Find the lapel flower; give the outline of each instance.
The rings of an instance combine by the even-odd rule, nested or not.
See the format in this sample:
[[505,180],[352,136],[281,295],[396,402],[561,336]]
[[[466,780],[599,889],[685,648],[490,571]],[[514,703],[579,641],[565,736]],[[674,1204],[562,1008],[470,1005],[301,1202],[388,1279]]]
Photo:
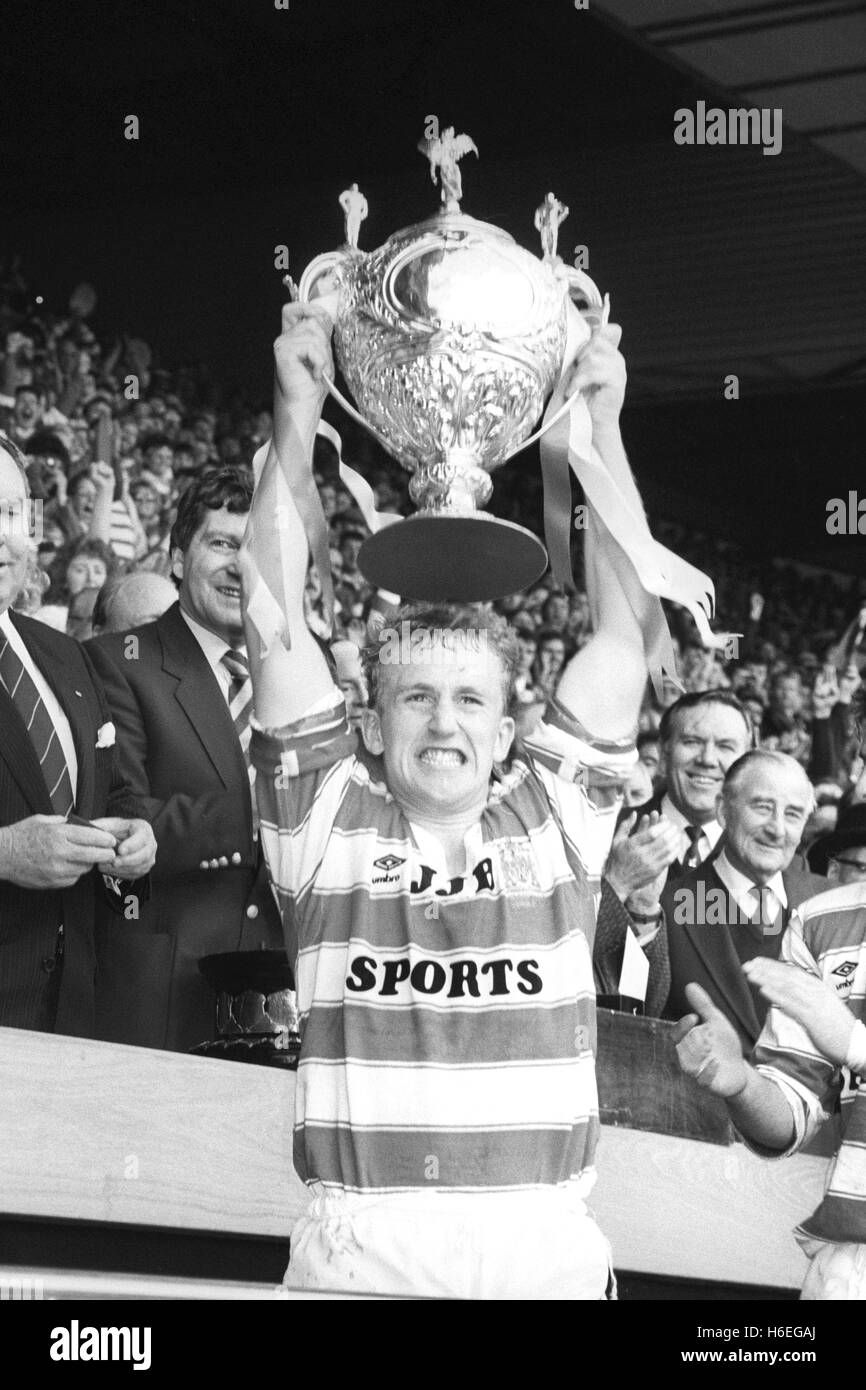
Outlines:
[[96,747],[97,749],[114,747],[116,739],[116,730],[113,722],[109,721],[99,727],[97,735]]

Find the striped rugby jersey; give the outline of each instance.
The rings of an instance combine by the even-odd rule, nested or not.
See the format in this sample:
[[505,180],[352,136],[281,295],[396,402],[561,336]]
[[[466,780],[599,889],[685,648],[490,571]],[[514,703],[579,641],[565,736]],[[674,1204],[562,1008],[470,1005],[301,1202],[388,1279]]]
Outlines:
[[621,780],[634,761],[634,743],[593,741],[562,707],[552,706],[540,730],[504,779],[494,783],[480,822],[467,834],[465,872],[449,879],[437,840],[409,821],[386,787],[382,762],[358,750],[341,703],[279,732],[255,730],[252,742],[264,848],[283,916],[292,915],[299,944],[296,978],[303,1041],[296,1087],[295,1164],[301,1178],[358,1193],[407,1191],[433,1187],[448,1191],[517,1190],[574,1182],[581,1197],[591,1189],[599,1118],[594,1066],[595,998],[591,958],[596,892],[615,826]]
[[[810,1139],[841,1097],[843,1140],[830,1170],[824,1198],[814,1214],[796,1230],[803,1241],[866,1242],[866,1079],[854,1077],[823,1058],[803,1027],[774,1007],[769,1012],[752,1060],[784,1093],[794,1116],[795,1136],[786,1153],[793,1152]],[[866,1021],[866,890],[861,882],[820,893],[797,908],[782,942],[780,959],[808,971],[830,985],[858,1019]]]

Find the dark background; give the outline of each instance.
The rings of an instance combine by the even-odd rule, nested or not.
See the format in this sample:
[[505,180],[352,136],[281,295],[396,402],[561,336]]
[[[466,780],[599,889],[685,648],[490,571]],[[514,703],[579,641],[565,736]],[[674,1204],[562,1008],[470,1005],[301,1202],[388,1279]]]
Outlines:
[[[96,329],[144,336],[164,363],[207,359],[220,379],[269,392],[270,353],[283,295],[273,247],[287,243],[296,279],[311,257],[342,242],[339,192],[356,180],[370,202],[360,244],[369,249],[439,205],[417,145],[428,114],[473,135],[481,156],[463,160],[464,211],[503,226],[525,245],[538,248],[532,213],[550,187],[572,208],[559,245],[568,260],[579,242],[590,247],[589,272],[611,296],[631,374],[625,440],[651,510],[709,532],[743,539],[753,553],[812,559],[863,573],[863,537],[827,538],[826,501],[859,487],[866,498],[864,380],[866,179],[786,128],[782,154],[770,159],[757,148],[684,148],[673,144],[673,111],[713,97],[713,89],[570,0],[444,0],[432,6],[397,0],[291,0],[288,12],[265,0],[183,0],[113,4],[108,0],[4,1],[0,61],[1,254],[21,250],[32,286],[59,310],[78,279],[92,280],[99,294]],[[740,401],[723,399],[726,374],[740,376]],[[140,117],[140,141],[123,139],[124,116]]]

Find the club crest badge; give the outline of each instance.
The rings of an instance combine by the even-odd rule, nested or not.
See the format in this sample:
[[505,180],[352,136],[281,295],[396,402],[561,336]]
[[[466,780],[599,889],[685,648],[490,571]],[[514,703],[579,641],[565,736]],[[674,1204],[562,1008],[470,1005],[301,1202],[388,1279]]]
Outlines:
[[533,889],[540,890],[540,884],[536,873],[533,852],[530,844],[525,841],[515,840],[507,840],[499,844],[498,849],[499,864],[504,888],[515,891]]

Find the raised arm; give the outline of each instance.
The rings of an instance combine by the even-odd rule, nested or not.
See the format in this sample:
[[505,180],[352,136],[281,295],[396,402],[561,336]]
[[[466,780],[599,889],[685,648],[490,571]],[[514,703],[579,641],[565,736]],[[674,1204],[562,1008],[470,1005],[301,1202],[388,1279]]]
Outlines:
[[[588,589],[595,622],[594,636],[568,663],[559,685],[558,698],[593,736],[620,739],[634,733],[647,676],[641,620],[650,602],[631,565],[590,508],[590,524],[587,531],[585,561]],[[614,479],[632,478],[618,425],[625,389],[625,363],[618,349],[622,329],[612,324],[598,331],[581,357],[571,387],[585,392],[593,424],[593,443]]]
[[94,507],[88,531],[89,536],[110,545],[111,517],[116,480],[113,468],[104,462],[98,461],[91,465],[90,474],[96,488]]
[[[327,661],[305,622],[303,600],[310,551],[304,527],[280,469],[308,474],[312,467],[313,444],[324,398],[323,372],[333,373],[330,343],[333,322],[321,304],[288,304],[283,308],[282,331],[275,344],[274,434],[253,502],[251,521],[240,554],[244,588],[244,612],[256,717],[262,726],[276,729],[296,721],[334,689]],[[285,628],[290,646],[277,637],[263,656],[258,632],[248,607],[254,598],[255,570],[273,595],[284,603]]]

